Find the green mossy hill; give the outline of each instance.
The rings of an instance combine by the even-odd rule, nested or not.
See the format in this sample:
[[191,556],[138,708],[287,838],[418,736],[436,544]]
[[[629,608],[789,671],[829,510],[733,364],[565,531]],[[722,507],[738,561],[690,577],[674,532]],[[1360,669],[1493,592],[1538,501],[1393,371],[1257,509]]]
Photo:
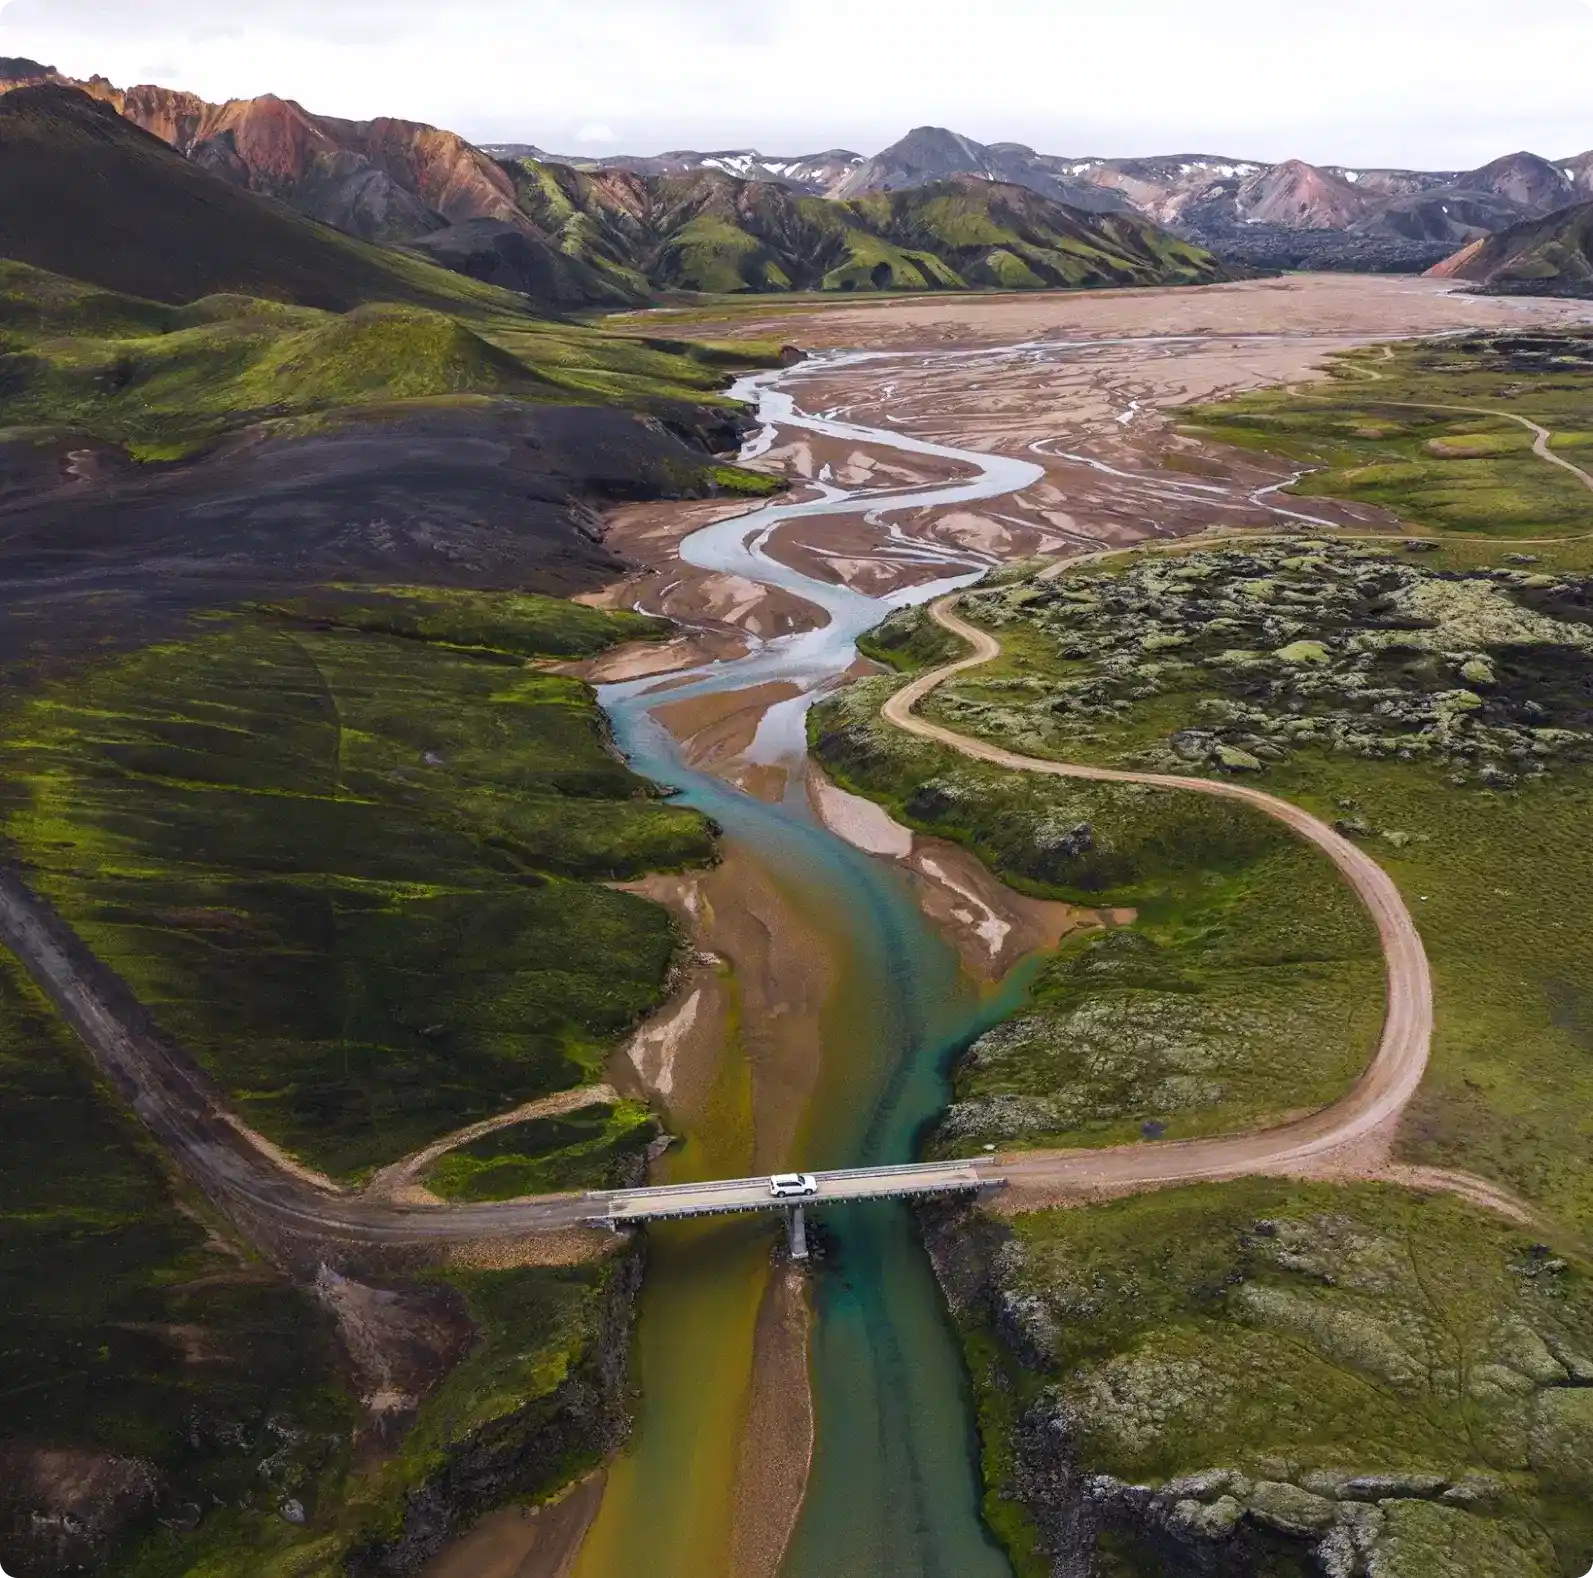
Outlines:
[[1535,548],[1530,555],[1463,541],[1384,551],[1301,538],[1288,550],[1263,545],[1127,557],[1044,585],[966,598],[969,614],[996,626],[1005,651],[1000,661],[958,678],[928,710],[960,729],[1039,756],[1244,777],[1338,825],[1391,872],[1417,917],[1435,973],[1437,1021],[1433,1063],[1400,1134],[1406,1157],[1491,1176],[1583,1234],[1593,1230],[1593,1179],[1581,1162],[1593,1140],[1593,942],[1579,919],[1593,903],[1593,764],[1586,759],[1593,721],[1587,597],[1593,585],[1593,547],[1585,543]]
[[487,594],[441,588],[384,587],[373,591],[355,587],[333,587],[312,592],[286,603],[260,607],[261,614],[275,614],[294,625],[402,638],[441,651],[448,650],[500,661],[509,658],[577,660],[594,657],[625,641],[662,640],[672,628],[668,620],[623,610],[605,610],[555,597],[507,592]]
[[1051,1557],[1099,1547],[1101,1573],[1116,1578],[1192,1578],[1196,1573],[1373,1573],[1393,1578],[1554,1578],[1583,1571],[1593,1554],[1593,1279],[1586,1264],[1462,1203],[1370,1186],[1335,1188],[1256,1182],[1174,1191],[1137,1200],[1013,1218],[943,1218],[930,1236],[964,1331],[979,1406],[991,1521],[1013,1552],[1021,1578],[1051,1573]]
[[1033,894],[1137,911],[1133,928],[1078,939],[1044,970],[1026,1012],[977,1041],[954,1070],[954,1100],[932,1141],[940,1154],[970,1154],[987,1144],[1049,1145],[1116,1144],[1150,1132],[1175,1138],[1236,1129],[1330,1102],[1348,1088],[1372,1054],[1380,1022],[1380,965],[1373,928],[1328,862],[1257,811],[1196,796],[1010,774],[890,730],[877,717],[891,681],[856,684],[813,716],[814,749],[828,771],[849,788],[886,803],[898,818],[920,830],[964,843],[1008,882]]
[[98,1083],[75,1039],[16,968],[0,958],[0,1384],[8,1402],[0,1421],[0,1564],[20,1578],[86,1570],[159,1578],[344,1578],[351,1554],[403,1543],[416,1507],[427,1509],[436,1536],[499,1504],[553,1493],[613,1450],[619,1434],[626,1326],[637,1267],[629,1255],[574,1268],[460,1273],[429,1279],[414,1290],[455,1310],[470,1336],[466,1351],[427,1399],[400,1444],[373,1452],[347,1369],[324,1309],[252,1258],[182,1190],[116,1095]]
[[953,181],[844,203],[806,197],[772,183],[745,182],[711,170],[687,176],[644,177],[617,171],[583,171],[525,160],[513,167],[522,208],[572,256],[608,274],[618,287],[738,294],[751,292],[1006,289],[1204,283],[1227,277],[1214,257],[1142,220],[1068,209],[1026,189],[974,180]]
[[1316,470],[1293,489],[1296,494],[1338,497],[1374,505],[1432,531],[1529,538],[1579,535],[1593,531],[1593,494],[1573,475],[1533,454],[1533,435],[1506,412],[1537,422],[1552,431],[1555,451],[1593,472],[1593,331],[1536,332],[1488,333],[1351,352],[1336,359],[1331,381],[1249,394],[1223,405],[1193,408],[1188,416],[1204,436],[1249,449],[1271,452]]
[[550,1193],[639,1186],[645,1177],[646,1151],[661,1136],[657,1119],[646,1106],[623,1101],[619,1104],[599,1103],[560,1116],[543,1118],[498,1131],[444,1156],[425,1180],[431,1191],[449,1200],[504,1200]]
[[372,301],[397,301],[445,310],[527,312],[526,299],[408,256],[353,239],[211,174],[86,95],[62,85],[20,88],[0,98],[0,255],[111,290],[174,304],[221,292],[234,292],[342,311]]
[[858,641],[859,650],[864,656],[900,672],[911,673],[945,664],[966,655],[966,647],[960,639],[923,614],[920,608],[898,610]]
[[1582,203],[1540,218],[1523,221],[1474,242],[1430,272],[1436,275],[1478,284],[1488,293],[1593,297],[1593,203]]
[[[80,1568],[157,1573],[187,1571],[186,1563],[140,1563],[129,1551],[151,1535],[174,1549],[187,1546],[185,1534],[159,1534],[158,1517],[181,1530],[222,1508],[234,1528],[283,1528],[277,1507],[287,1498],[313,1499],[347,1470],[355,1416],[331,1338],[311,1298],[286,1286],[212,1230],[191,1202],[174,1193],[167,1167],[119,1101],[95,1080],[77,1042],[6,956],[0,956],[0,1390],[0,1559],[18,1577]],[[48,1446],[73,1455],[54,1464],[38,1454]]]
[[[622,404],[662,409],[684,403],[719,405],[729,355],[720,349],[648,340],[506,313],[460,317],[418,306],[384,303],[331,312],[234,295],[211,296],[177,307],[110,292],[0,259],[0,425],[13,428],[64,429],[128,447],[138,458],[176,458],[223,433],[269,421],[282,433],[338,413],[378,412],[407,402],[489,398],[570,404]],[[740,366],[761,365],[775,358],[756,346],[739,359]],[[707,472],[744,477],[736,467],[705,468],[704,486],[719,485]]]
[[1299,539],[1134,559],[1118,570],[977,592],[965,601],[976,621],[1013,638],[1003,661],[958,678],[932,703],[938,715],[1050,755],[1138,733],[1153,737],[1123,760],[1165,772],[1203,766],[1256,777],[1305,753],[1429,764],[1459,782],[1505,787],[1593,759],[1593,576],[1545,573],[1538,560],[1460,571],[1435,566],[1426,552]]
[[659,1001],[678,943],[665,910],[605,883],[712,860],[712,829],[699,815],[667,805],[613,755],[589,687],[528,660],[656,632],[656,623],[531,598],[404,589],[385,601],[376,593],[320,594],[299,606],[218,618],[188,640],[112,661],[15,708],[3,729],[4,829],[38,883],[92,947],[213,1074],[246,1120],[315,1166],[344,1177],[368,1172],[458,1127],[595,1078],[619,1035]]

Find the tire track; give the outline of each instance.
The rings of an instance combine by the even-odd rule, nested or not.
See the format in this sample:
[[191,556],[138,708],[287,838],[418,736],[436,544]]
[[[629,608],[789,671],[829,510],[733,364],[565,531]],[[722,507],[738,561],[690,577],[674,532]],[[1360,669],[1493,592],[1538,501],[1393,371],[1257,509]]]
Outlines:
[[[1380,1040],[1372,1061],[1346,1097],[1316,1113],[1281,1126],[1234,1136],[1093,1150],[1023,1152],[1004,1155],[999,1163],[1014,1185],[1013,1206],[1022,1210],[1030,1197],[1050,1192],[1084,1197],[1135,1193],[1161,1187],[1254,1175],[1383,1177],[1415,1187],[1458,1194],[1523,1221],[1532,1219],[1531,1209],[1486,1181],[1431,1170],[1393,1169],[1386,1160],[1401,1116],[1422,1082],[1430,1058],[1434,1013],[1431,971],[1419,930],[1395,882],[1368,854],[1326,824],[1293,803],[1241,784],[1190,776],[1138,772],[1028,757],[930,722],[916,710],[944,682],[992,661],[1002,650],[996,638],[958,616],[953,596],[931,606],[931,618],[971,647],[969,656],[925,674],[890,698],[881,711],[885,721],[905,732],[1008,770],[1095,781],[1132,783],[1235,800],[1257,808],[1327,854],[1376,923],[1385,963],[1386,1009]],[[1378,1165],[1367,1167],[1368,1152],[1377,1157]]]

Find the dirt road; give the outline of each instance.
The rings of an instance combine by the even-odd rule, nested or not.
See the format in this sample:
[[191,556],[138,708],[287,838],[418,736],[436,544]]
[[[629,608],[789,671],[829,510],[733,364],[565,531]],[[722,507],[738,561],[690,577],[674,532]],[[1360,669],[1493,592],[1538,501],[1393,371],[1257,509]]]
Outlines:
[[991,661],[1002,650],[995,638],[958,617],[951,598],[931,608],[936,622],[971,645],[970,656],[924,675],[891,698],[882,712],[888,722],[909,733],[1004,768],[1060,777],[1134,783],[1205,794],[1254,805],[1327,853],[1374,918],[1386,962],[1387,1010],[1376,1057],[1349,1094],[1333,1106],[1282,1127],[1240,1136],[1089,1151],[1019,1153],[1001,1159],[1001,1170],[1016,1186],[1014,1203],[1021,1205],[1026,1190],[1057,1190],[1085,1195],[1125,1193],[1149,1187],[1258,1174],[1320,1174],[1334,1171],[1334,1161],[1353,1152],[1360,1171],[1369,1144],[1385,1146],[1426,1071],[1433,1025],[1433,1000],[1429,965],[1418,929],[1394,881],[1365,852],[1318,819],[1293,804],[1244,785],[1195,777],[1134,772],[1027,757],[961,734],[920,717],[915,709],[946,680]]

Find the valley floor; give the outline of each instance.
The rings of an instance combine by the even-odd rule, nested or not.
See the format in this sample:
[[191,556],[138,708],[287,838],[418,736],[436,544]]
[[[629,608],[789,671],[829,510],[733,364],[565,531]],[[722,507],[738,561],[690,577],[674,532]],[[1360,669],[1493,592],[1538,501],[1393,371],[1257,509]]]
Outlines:
[[[1044,478],[1001,499],[965,506],[881,508],[876,517],[810,515],[784,524],[767,545],[777,561],[873,597],[938,578],[954,554],[972,571],[1230,530],[1398,536],[1402,520],[1375,504],[1286,492],[1301,470],[1255,446],[1237,451],[1187,427],[1182,409],[1313,377],[1338,354],[1398,336],[1577,324],[1589,315],[1580,305],[1460,297],[1425,281],[1307,277],[1206,289],[1058,297],[919,300],[774,310],[761,303],[680,318],[682,331],[781,339],[837,354],[812,361],[789,384],[804,412],[1041,464]],[[980,936],[1014,933],[1079,961],[1114,926],[1132,940],[1138,911],[1190,938],[1224,926],[1232,956],[1210,953],[1198,966],[1231,997],[1204,1031],[1233,1096],[1187,1133],[1211,1132],[1308,1111],[1349,1086],[1375,1041],[1379,975],[1352,908],[1336,919],[1341,891],[1294,853],[1230,828],[1218,887],[1202,895],[1202,818],[1192,814],[1185,845],[1162,843],[1142,878],[1088,900],[1024,871],[1011,842],[971,840],[956,815],[906,813],[911,830],[874,818],[772,742],[760,726],[785,693],[719,695],[711,712],[670,706],[663,691],[658,714],[688,741],[692,759],[767,800],[785,796],[800,773],[831,826],[908,869],[927,912],[961,941],[965,963],[987,976],[1007,969],[1013,955],[980,958]],[[823,618],[793,595],[683,563],[675,547],[717,507],[632,506],[616,515],[608,542],[644,566],[600,601],[669,614],[690,632],[679,661],[741,655],[764,639],[815,627]],[[957,476],[943,461],[775,424],[758,463],[803,483],[895,488],[904,494]],[[980,1279],[959,1249],[940,1268],[953,1298],[970,1275],[980,1313],[967,1319],[968,1354],[986,1408],[1004,1391],[1030,1399],[1050,1369],[1007,1316],[988,1324],[990,1300],[1020,1297],[1015,1284]],[[1410,1196],[1280,1194],[1263,1202],[1235,1183],[1188,1202],[1222,1220],[1297,1213],[1302,1235],[1328,1233],[1341,1254],[1353,1217],[1402,1233]],[[1048,1570],[1044,1532],[1009,1508],[1016,1420],[998,1411],[984,1418],[992,1516],[1024,1572]],[[1089,1144],[1120,1143],[1165,1108],[1147,1094],[1133,1041],[1117,1048],[1119,1083]],[[1525,1253],[1502,1220],[1455,1205],[1459,1262],[1432,1275],[1463,1278],[1494,1255]],[[1382,1468],[1390,1455],[1368,1435],[1363,1460],[1307,1388],[1296,1432],[1337,1431],[1338,1463]],[[1198,1424],[1160,1459],[1142,1455],[1134,1472],[1166,1478],[1208,1463]],[[1316,954],[1291,957],[1284,908],[1308,892],[1317,911]],[[1500,1571],[1513,1559],[1555,1572],[1550,1544],[1517,1551],[1506,1529],[1500,1550],[1455,1575]],[[1110,1532],[1102,1536],[1103,1573],[1161,1571]],[[1073,1215],[1037,1211],[994,1234],[1062,1234]],[[1290,1538],[1255,1515],[1264,1561],[1290,1563]],[[847,784],[902,808],[902,798],[840,759]],[[1158,1342],[1183,1329],[1171,1267]],[[940,661],[957,650],[927,638],[921,658],[870,648],[891,662]],[[1395,1541],[1409,1541],[1424,1517],[1447,1539],[1447,1523],[1414,1504]],[[1303,1467],[1282,1459],[1258,1474],[1297,1489]],[[1491,1322],[1517,1319],[1501,1306],[1477,1309],[1481,1343]],[[1279,1032],[1290,1050],[1269,1065],[1262,1048]],[[1164,1231],[1151,1205],[1123,1208],[1153,1217],[1133,1232]],[[1036,932],[1031,908],[1039,901],[1058,913]],[[1124,812],[1107,803],[1083,808],[1100,823]],[[969,843],[1008,886],[956,848]],[[1389,1318],[1401,1320],[1400,1289],[1388,1289]],[[1558,1469],[1544,1492],[1563,1508]],[[910,781],[946,769],[918,762]],[[1558,1452],[1579,1453],[1575,1425]],[[1130,1462],[1102,1446],[1100,1465]],[[1007,1350],[998,1375],[989,1342]],[[1094,1233],[1111,1243],[1110,1217]]]

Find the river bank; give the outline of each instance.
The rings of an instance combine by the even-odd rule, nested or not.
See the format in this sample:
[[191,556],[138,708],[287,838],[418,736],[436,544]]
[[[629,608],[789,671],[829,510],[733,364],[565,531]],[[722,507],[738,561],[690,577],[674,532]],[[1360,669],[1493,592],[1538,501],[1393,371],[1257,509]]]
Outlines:
[[[1295,514],[1272,490],[1286,478],[1262,463],[1208,456],[1161,411],[1185,399],[1286,378],[1412,306],[1374,286],[1364,328],[1295,295],[1280,326],[1278,302],[1259,288],[1222,293],[1237,322],[1214,331],[1186,293],[1034,305],[1024,339],[1011,329],[1012,304],[991,307],[1016,345],[968,344],[969,303],[955,303],[956,333],[892,330],[900,354],[839,357],[758,381],[766,427],[748,453],[809,483],[795,499],[759,509],[626,510],[613,537],[645,566],[605,600],[671,614],[686,628],[671,672],[614,667],[602,697],[626,755],[728,829],[732,861],[676,901],[702,930],[690,988],[633,1044],[629,1074],[669,1107],[687,1142],[665,1166],[730,1170],[906,1157],[946,1100],[945,1067],[958,1048],[1022,1001],[1023,977],[991,994],[1015,961],[1078,927],[1122,918],[1013,904],[981,867],[840,801],[804,769],[806,707],[853,669],[856,637],[890,612],[1010,559],[1087,550],[1223,524],[1274,524]],[[790,1303],[774,1318],[769,1236],[715,1229],[664,1247],[645,1292],[639,1355],[641,1410],[633,1449],[616,1465],[575,1572],[598,1578],[644,1558],[652,1571],[773,1569],[800,1504],[784,1572],[1005,1572],[980,1518],[966,1378],[915,1230],[904,1214],[840,1213],[816,1284],[811,1363],[764,1334],[798,1327]],[[749,1441],[774,1440],[787,1467],[802,1436],[797,1412],[767,1413],[804,1370],[813,1378],[814,1460],[804,1500],[794,1475],[772,1486]],[[1480,310],[1425,292],[1414,311],[1456,327]],[[1042,344],[1045,312],[1094,318],[1066,325],[1067,343]],[[1360,506],[1321,505],[1343,524],[1374,525]]]

